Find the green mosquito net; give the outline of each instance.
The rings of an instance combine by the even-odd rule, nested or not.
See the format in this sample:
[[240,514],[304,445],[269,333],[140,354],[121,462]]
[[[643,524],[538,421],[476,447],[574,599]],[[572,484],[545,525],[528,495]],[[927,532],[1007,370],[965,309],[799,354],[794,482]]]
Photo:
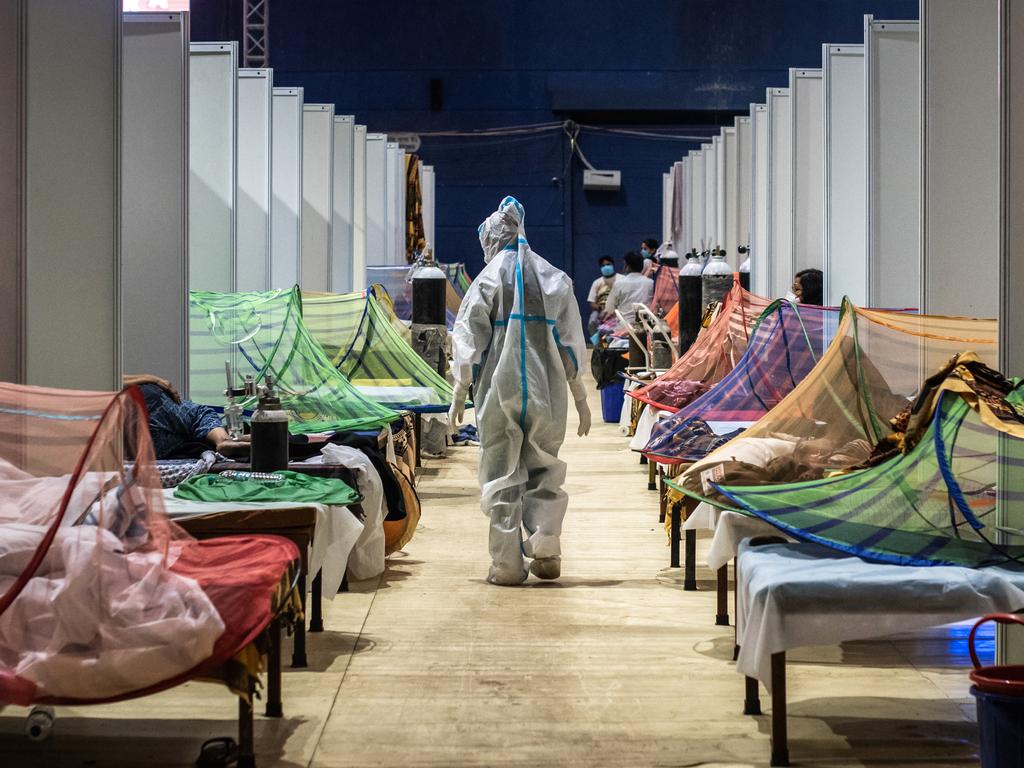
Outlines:
[[306,327],[324,350],[331,363],[359,390],[376,400],[392,406],[422,412],[447,412],[454,392],[446,379],[426,362],[395,329],[391,314],[374,290],[349,294],[303,294],[303,313]]
[[[292,433],[365,430],[379,427],[398,418],[397,412],[359,391],[332,363],[328,355],[306,327],[298,288],[277,291],[238,293],[190,292],[190,397],[196,401],[218,405],[225,404],[225,362],[229,362],[235,374],[236,387],[247,373],[259,379],[270,372],[280,393],[283,407],[289,412]],[[256,407],[253,401],[241,403],[246,409]]]

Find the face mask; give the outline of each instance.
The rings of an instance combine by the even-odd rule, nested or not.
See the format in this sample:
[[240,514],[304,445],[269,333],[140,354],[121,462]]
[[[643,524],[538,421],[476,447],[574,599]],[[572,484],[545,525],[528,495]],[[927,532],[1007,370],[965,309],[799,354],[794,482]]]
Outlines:
[[785,298],[788,301],[796,303],[798,302],[798,297],[791,291],[787,291]]
[[641,255],[645,260],[649,260],[651,256],[651,252],[646,248],[642,248],[641,251]]
[[605,277],[611,277],[615,273],[615,269],[613,265],[606,264],[601,266],[600,270],[602,275]]

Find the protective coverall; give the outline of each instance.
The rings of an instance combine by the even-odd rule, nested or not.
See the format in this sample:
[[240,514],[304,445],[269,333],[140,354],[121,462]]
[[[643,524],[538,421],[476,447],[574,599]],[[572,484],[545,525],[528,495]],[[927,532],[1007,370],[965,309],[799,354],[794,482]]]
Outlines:
[[557,457],[565,432],[568,398],[565,384],[568,380],[580,417],[580,436],[588,433],[591,420],[579,368],[586,355],[581,317],[570,278],[531,250],[525,237],[523,205],[508,196],[478,230],[487,265],[473,281],[462,302],[453,330],[456,392],[449,417],[453,428],[461,418],[462,406],[471,381],[475,383],[474,397],[481,448],[480,470],[481,507],[491,520],[489,546],[492,562],[488,581],[504,585],[518,585],[528,578],[525,558],[535,558],[529,568],[539,578],[556,578],[560,572],[560,534],[568,500],[563,488],[567,465]]

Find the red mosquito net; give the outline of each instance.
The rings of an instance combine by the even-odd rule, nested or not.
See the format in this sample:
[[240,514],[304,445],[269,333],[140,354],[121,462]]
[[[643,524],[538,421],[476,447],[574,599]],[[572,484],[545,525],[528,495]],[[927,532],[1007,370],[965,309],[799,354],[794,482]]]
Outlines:
[[281,594],[298,554],[292,542],[274,537],[236,537],[197,542],[170,521],[164,511],[143,398],[135,387],[114,393],[60,390],[0,384],[0,703],[79,703],[115,700],[169,687],[193,676],[210,673],[250,643],[271,620],[275,595]]

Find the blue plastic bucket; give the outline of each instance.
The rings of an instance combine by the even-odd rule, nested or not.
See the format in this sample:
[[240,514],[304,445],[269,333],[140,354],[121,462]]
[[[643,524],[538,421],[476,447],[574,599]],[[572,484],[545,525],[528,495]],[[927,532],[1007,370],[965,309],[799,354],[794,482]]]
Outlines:
[[600,391],[601,395],[602,413],[604,422],[611,423],[618,423],[620,419],[624,398],[624,389],[623,380],[620,378],[608,385]]
[[974,647],[975,634],[982,624],[992,621],[1003,624],[1024,624],[1024,618],[1011,614],[993,614],[983,618],[974,625],[969,638],[969,650],[974,668],[970,675],[973,685],[970,692],[976,698],[981,768],[1024,768],[1024,666],[1017,665],[1001,666],[981,666]]

